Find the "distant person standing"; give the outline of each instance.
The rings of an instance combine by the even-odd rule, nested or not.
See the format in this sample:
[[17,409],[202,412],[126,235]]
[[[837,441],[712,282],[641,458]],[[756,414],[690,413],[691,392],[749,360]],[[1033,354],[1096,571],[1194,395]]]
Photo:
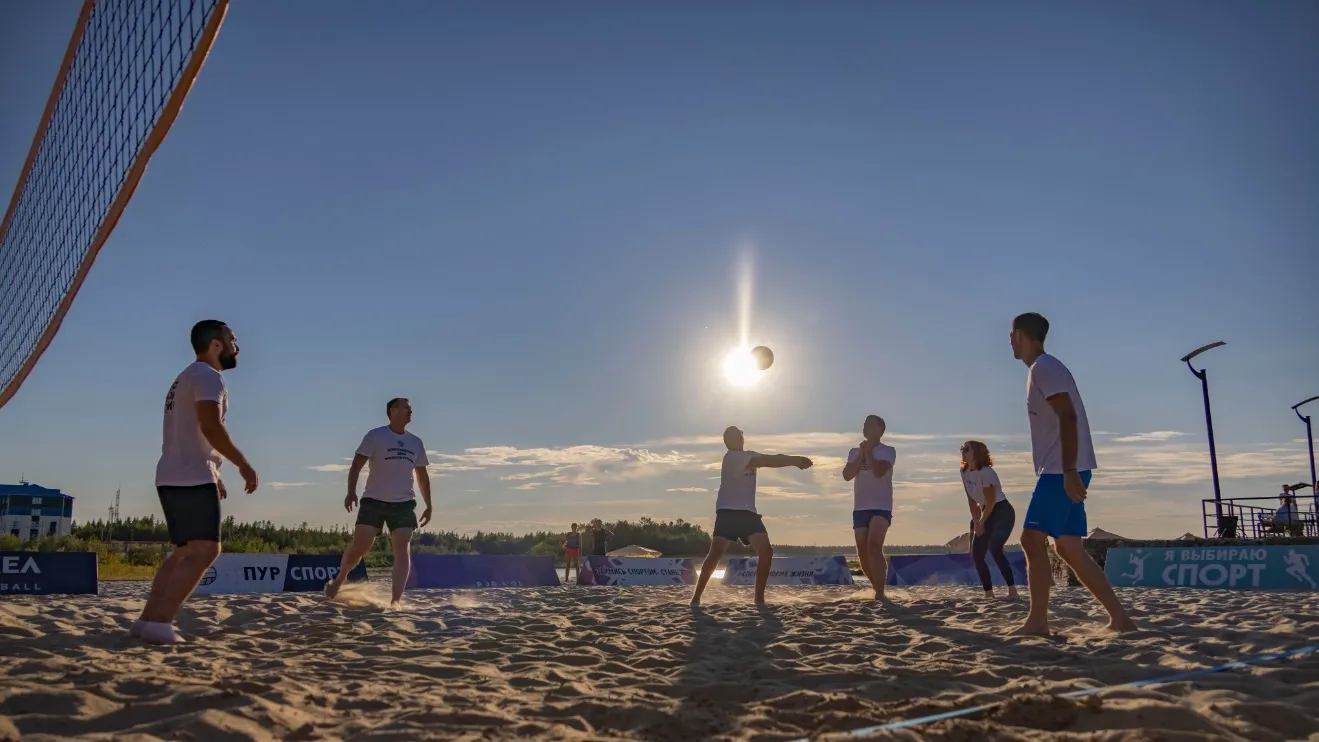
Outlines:
[[575,571],[576,581],[580,583],[580,572],[579,559],[581,551],[581,535],[578,531],[578,523],[572,523],[570,532],[566,534],[563,543],[565,558],[565,565],[564,582],[568,581],[569,570]]
[[1025,313],[1014,318],[1010,338],[1013,355],[1028,367],[1026,397],[1034,464],[1038,479],[1026,513],[1021,541],[1027,562],[1030,601],[1027,621],[1013,633],[1047,636],[1049,591],[1052,580],[1047,537],[1053,537],[1056,551],[1110,615],[1110,629],[1122,632],[1136,630],[1105,574],[1084,549],[1081,541],[1088,533],[1085,505],[1088,485],[1097,463],[1086,411],[1071,372],[1061,361],[1045,352],[1044,345],[1050,323],[1038,313]]
[[886,430],[886,423],[880,416],[871,414],[863,422],[863,439],[857,447],[850,450],[842,475],[844,480],[852,482],[854,491],[854,506],[852,521],[859,562],[863,572],[871,583],[877,600],[883,600],[887,576],[887,564],[884,553],[885,538],[893,517],[893,470],[896,460],[896,450],[880,441]]
[[237,367],[239,351],[235,335],[227,325],[217,320],[204,320],[194,324],[189,337],[196,359],[175,378],[164,403],[162,452],[156,467],[155,482],[173,549],[157,571],[143,611],[129,633],[149,643],[170,644],[186,641],[172,627],[177,613],[221,552],[220,534],[221,514],[220,501],[228,495],[219,474],[223,458],[237,466],[248,495],[258,489],[258,475],[230,437],[225,426],[229,398],[222,372]]
[[[386,403],[388,425],[368,430],[358,447],[348,473],[348,492],[343,504],[349,513],[358,502],[357,483],[362,468],[370,463],[368,479],[359,507],[352,541],[343,556],[338,574],[325,587],[326,597],[333,599],[351,572],[368,552],[377,535],[388,528],[393,556],[392,583],[392,604],[400,603],[410,572],[410,543],[413,532],[430,521],[432,513],[432,496],[428,469],[429,463],[422,440],[405,429],[412,419],[412,409],[407,398],[395,398]],[[415,480],[426,507],[419,520],[416,514]]]
[[986,597],[993,597],[992,579],[986,559],[987,554],[992,555],[1007,586],[1008,597],[1015,600],[1018,596],[1011,567],[1003,550],[1015,526],[1015,510],[1007,499],[998,476],[993,467],[993,459],[985,443],[968,439],[961,448],[961,475],[971,514],[971,554]]
[[724,430],[723,439],[727,449],[721,468],[721,482],[715,506],[716,514],[709,553],[703,563],[691,601],[692,606],[699,605],[700,598],[709,580],[730,543],[737,541],[750,545],[758,558],[755,588],[756,603],[765,603],[765,590],[770,573],[773,549],[763,522],[756,509],[756,472],[758,468],[779,468],[795,466],[801,469],[809,468],[814,464],[808,457],[777,454],[770,455],[744,450],[744,433],[734,425]]
[[591,538],[590,551],[590,555],[595,556],[606,556],[608,551],[609,541],[614,536],[613,532],[607,529],[603,524],[601,520],[597,518],[592,521],[590,533]]

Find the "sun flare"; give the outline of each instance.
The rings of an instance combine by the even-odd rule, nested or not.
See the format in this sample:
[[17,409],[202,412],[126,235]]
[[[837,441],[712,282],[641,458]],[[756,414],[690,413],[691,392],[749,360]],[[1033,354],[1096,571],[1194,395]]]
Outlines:
[[723,368],[726,379],[734,385],[745,387],[753,385],[759,381],[762,373],[755,358],[751,353],[749,348],[739,347],[729,351],[724,360]]

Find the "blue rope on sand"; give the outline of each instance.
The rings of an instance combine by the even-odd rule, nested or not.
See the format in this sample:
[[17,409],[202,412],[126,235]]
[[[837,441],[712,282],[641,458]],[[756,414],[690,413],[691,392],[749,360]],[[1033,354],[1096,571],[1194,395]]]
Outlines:
[[[1181,672],[1155,678],[1108,686],[1080,690],[1059,694],[1060,698],[1078,698],[1097,694],[1119,688],[1135,688],[1178,681],[1209,674],[1221,672],[1251,665],[1276,661],[1312,653],[1319,652],[1319,643],[1295,649],[1260,655],[1216,666]],[[853,736],[869,735],[880,731],[898,730],[979,713],[1003,704],[1005,700],[906,720],[852,730],[842,733]],[[809,742],[805,737],[795,742]]]

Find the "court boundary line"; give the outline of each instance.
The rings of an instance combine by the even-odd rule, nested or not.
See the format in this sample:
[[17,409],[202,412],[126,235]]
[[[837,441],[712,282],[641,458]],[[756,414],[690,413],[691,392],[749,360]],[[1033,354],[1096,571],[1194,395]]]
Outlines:
[[[1119,684],[1089,688],[1053,695],[1058,698],[1081,698],[1121,688],[1136,688],[1178,681],[1200,676],[1218,673],[1233,669],[1302,656],[1319,652],[1319,643],[1280,652],[1262,654],[1214,666]],[[815,738],[823,737],[827,734],[839,734],[849,736],[861,736],[878,732],[905,729],[945,720],[973,715],[1004,705],[1010,698],[985,704],[908,719],[840,732],[831,732],[819,735]],[[793,742],[808,742],[812,737],[803,737]]]

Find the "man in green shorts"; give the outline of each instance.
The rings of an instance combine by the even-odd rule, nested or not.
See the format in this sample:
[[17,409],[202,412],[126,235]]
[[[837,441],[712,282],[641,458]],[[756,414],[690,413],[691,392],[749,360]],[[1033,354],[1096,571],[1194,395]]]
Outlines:
[[[392,573],[392,604],[400,603],[410,572],[410,541],[414,529],[425,526],[431,520],[432,504],[427,455],[422,440],[405,429],[412,417],[412,409],[407,398],[394,398],[387,403],[388,425],[373,429],[366,434],[357,450],[348,474],[348,493],[343,504],[349,513],[358,504],[357,481],[363,466],[370,464],[368,479],[359,507],[352,541],[343,556],[339,573],[324,587],[327,598],[334,598],[350,572],[367,553],[382,527],[389,530],[394,561]],[[413,485],[414,477],[426,506],[419,521],[415,512],[416,503]]]

